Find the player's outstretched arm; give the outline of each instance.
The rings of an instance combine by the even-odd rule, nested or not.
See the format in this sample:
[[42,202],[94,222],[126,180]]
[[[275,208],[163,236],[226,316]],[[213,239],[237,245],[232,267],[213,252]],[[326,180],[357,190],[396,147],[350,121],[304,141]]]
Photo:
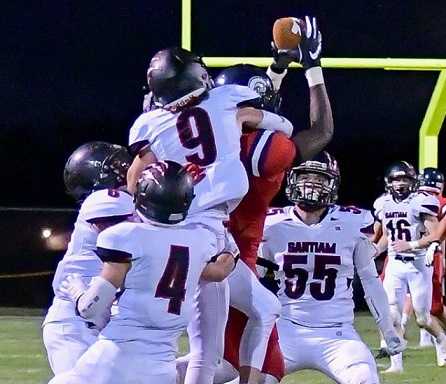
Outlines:
[[300,62],[304,68],[310,91],[310,129],[297,133],[293,139],[300,153],[302,160],[310,159],[322,150],[330,142],[333,135],[334,127],[331,107],[324,81],[320,60],[322,48],[322,37],[317,25],[316,19],[305,16],[306,25],[304,35],[299,46],[300,58]]
[[304,32],[301,42],[298,49],[290,50],[278,50],[273,43],[274,62],[269,69],[268,73],[279,87],[289,65],[293,61],[301,63],[304,69],[310,90],[310,129],[301,131],[294,136],[293,140],[300,154],[301,160],[307,160],[312,158],[323,149],[330,141],[333,135],[334,127],[331,107],[324,81],[320,60],[322,48],[322,37],[317,25],[316,18],[306,16]]
[[401,352],[405,347],[405,343],[398,335],[395,329],[390,315],[388,299],[381,282],[378,276],[374,262],[375,248],[371,242],[364,237],[359,239],[354,251],[353,259],[357,272],[362,284],[365,294],[365,298],[369,308],[375,320],[387,343],[389,353],[392,355]]

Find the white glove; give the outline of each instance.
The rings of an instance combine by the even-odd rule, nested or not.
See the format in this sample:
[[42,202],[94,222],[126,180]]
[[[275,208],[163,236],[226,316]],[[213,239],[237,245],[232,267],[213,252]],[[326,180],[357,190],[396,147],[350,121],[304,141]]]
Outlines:
[[73,273],[68,275],[62,282],[60,287],[60,291],[70,297],[71,301],[76,304],[79,298],[84,294],[87,289],[87,287],[83,281],[80,274]]
[[407,345],[407,341],[406,340],[399,337],[396,332],[392,332],[387,335],[384,335],[384,337],[389,355],[395,355],[405,350]]
[[430,266],[433,264],[435,253],[441,250],[440,243],[437,241],[435,241],[431,243],[427,249],[425,256],[425,264],[426,266]]

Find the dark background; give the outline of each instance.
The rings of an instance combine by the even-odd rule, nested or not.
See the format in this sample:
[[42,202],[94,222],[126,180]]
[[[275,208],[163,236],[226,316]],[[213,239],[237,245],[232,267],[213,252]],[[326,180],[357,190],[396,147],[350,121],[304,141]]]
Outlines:
[[[1,175],[0,206],[34,207],[76,207],[64,193],[62,173],[65,160],[75,148],[86,141],[101,140],[126,144],[129,127],[142,110],[142,87],[150,57],[159,49],[180,44],[180,0],[134,1],[97,0],[92,1],[6,2],[0,15],[0,169]],[[300,1],[296,0],[280,1],[193,0],[192,49],[207,56],[268,56],[272,24],[277,17],[317,14],[323,35],[323,54],[327,57],[395,57],[444,58],[446,50],[446,8],[443,1]],[[339,159],[342,173],[341,202],[369,207],[382,190],[382,177],[386,166],[392,161],[402,159],[418,164],[418,131],[437,77],[437,72],[401,72],[377,70],[328,70],[324,73],[334,112],[335,136],[328,149]],[[3,252],[2,272],[46,270],[54,267],[60,253],[47,251],[40,237],[40,228],[46,224],[69,229],[73,219],[72,214],[10,213],[0,210],[0,235],[2,244],[8,244]],[[284,113],[298,128],[308,127],[308,89],[301,70],[293,70],[283,84]],[[446,166],[445,155],[440,144],[440,167]],[[19,282],[33,287],[34,279]],[[3,292],[8,284],[2,279],[0,287]],[[275,203],[284,204],[284,199],[279,197]]]

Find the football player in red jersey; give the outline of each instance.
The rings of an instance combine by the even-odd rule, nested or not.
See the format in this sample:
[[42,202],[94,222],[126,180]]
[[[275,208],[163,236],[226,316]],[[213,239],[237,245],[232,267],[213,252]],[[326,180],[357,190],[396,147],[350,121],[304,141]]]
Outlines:
[[[215,80],[216,85],[229,84],[247,85],[259,93],[259,105],[252,105],[264,110],[271,110],[269,118],[277,120],[277,126],[286,127],[290,125],[285,118],[277,115],[281,100],[277,92],[284,77],[288,66],[293,61],[302,62],[310,89],[310,129],[299,132],[291,139],[286,136],[292,133],[286,129],[278,129],[284,133],[260,130],[244,133],[241,140],[241,158],[246,167],[249,179],[249,191],[240,204],[230,216],[229,228],[238,245],[242,262],[256,274],[257,251],[262,237],[264,224],[268,208],[273,198],[279,191],[286,171],[291,168],[294,162],[310,159],[327,145],[333,134],[333,122],[330,104],[323,80],[320,64],[320,52],[321,46],[320,33],[307,17],[308,24],[307,33],[300,47],[300,51],[275,51],[274,63],[268,69],[267,76],[255,66],[239,65],[224,70]],[[284,374],[284,364],[278,341],[277,331],[274,327],[267,346],[263,351],[264,361],[260,366],[247,365],[246,356],[250,353],[246,335],[252,321],[251,317],[261,316],[261,312],[268,312],[268,308],[262,308],[262,304],[255,308],[257,301],[250,298],[252,307],[249,311],[235,309],[243,300],[241,287],[247,282],[236,278],[233,274],[229,279],[231,294],[231,305],[225,340],[225,360],[238,370],[240,375],[240,383],[259,383],[261,371],[267,375],[266,382],[271,383],[279,382]],[[260,302],[267,294],[262,287],[250,293],[252,297],[260,297]],[[217,374],[215,382],[222,383],[233,377]],[[316,60],[310,57],[310,52],[318,52]],[[245,315],[247,311],[249,318]]]
[[[446,328],[446,314],[443,303],[444,259],[443,251],[439,248],[436,243],[433,243],[429,249],[427,254],[432,255],[433,271],[433,289],[431,315],[433,315],[434,320],[440,321],[439,322],[445,330]],[[442,195],[444,187],[444,174],[435,168],[427,167],[419,176],[419,190],[427,192],[436,196],[440,202],[440,206],[439,221],[445,216],[446,200]]]

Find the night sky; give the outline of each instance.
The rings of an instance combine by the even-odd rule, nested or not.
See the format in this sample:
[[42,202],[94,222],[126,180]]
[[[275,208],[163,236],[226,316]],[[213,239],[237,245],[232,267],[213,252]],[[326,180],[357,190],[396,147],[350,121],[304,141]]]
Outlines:
[[[128,129],[141,111],[142,88],[149,59],[157,50],[180,43],[180,2],[171,0],[156,1],[96,1],[10,2],[3,4],[0,19],[0,90],[1,94],[0,153],[2,180],[0,206],[75,206],[64,193],[62,173],[65,160],[78,145],[91,140],[103,140],[126,144]],[[305,15],[310,12],[319,17],[324,42],[323,51],[325,57],[405,57],[446,58],[446,8],[443,1],[241,1],[217,1],[193,0],[193,50],[208,56],[268,56],[272,24],[277,17]],[[436,79],[435,72],[390,72],[379,70],[325,70],[325,77],[334,112],[335,137],[329,148],[340,162],[342,175],[341,202],[369,206],[382,189],[382,173],[390,161],[405,159],[417,164],[418,131]],[[285,114],[297,127],[306,128],[308,124],[308,91],[302,72],[296,70],[286,79],[283,90]],[[440,151],[440,165],[446,167],[444,151]]]

